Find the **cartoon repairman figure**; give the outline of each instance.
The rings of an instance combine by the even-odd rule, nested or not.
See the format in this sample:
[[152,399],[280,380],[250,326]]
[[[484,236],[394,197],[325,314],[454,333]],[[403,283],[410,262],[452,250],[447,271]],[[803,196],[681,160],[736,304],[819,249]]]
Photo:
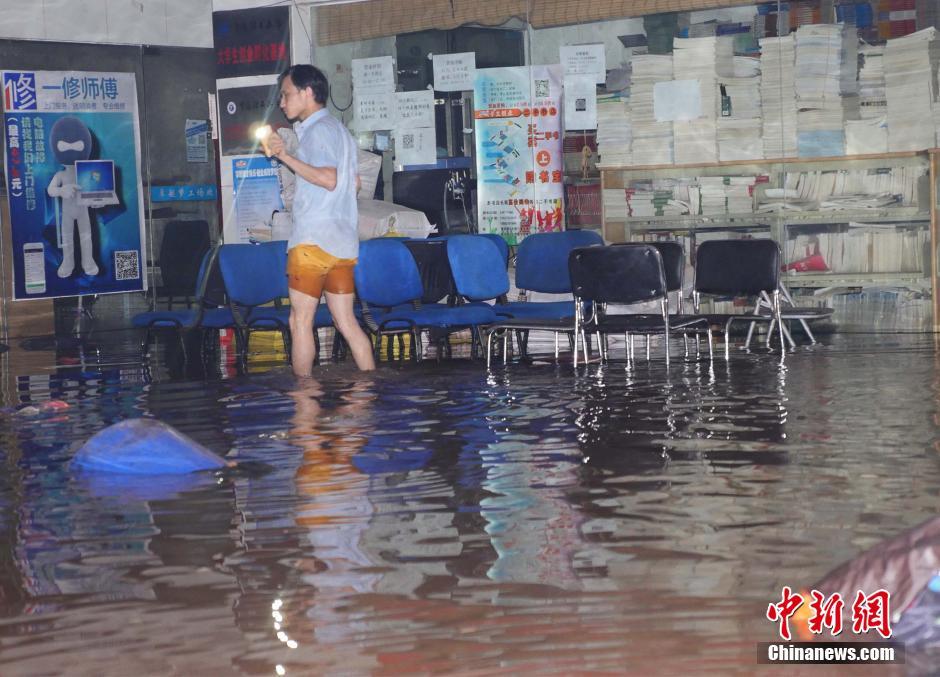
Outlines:
[[85,274],[95,277],[100,271],[94,259],[92,233],[88,207],[80,204],[79,195],[80,189],[76,175],[75,160],[89,160],[92,150],[92,136],[90,131],[80,119],[68,116],[59,119],[53,126],[50,133],[50,145],[56,159],[63,167],[53,177],[47,189],[49,196],[61,198],[61,217],[63,261],[58,270],[58,277],[65,278],[72,274],[75,262],[74,247],[74,231],[77,224],[81,253],[81,265]]

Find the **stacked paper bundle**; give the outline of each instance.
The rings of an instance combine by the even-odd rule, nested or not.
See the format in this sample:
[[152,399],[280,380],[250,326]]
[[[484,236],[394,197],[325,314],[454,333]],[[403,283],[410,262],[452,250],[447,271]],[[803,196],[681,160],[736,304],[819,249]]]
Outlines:
[[633,217],[676,216],[688,213],[688,206],[674,199],[672,190],[666,189],[651,190],[637,189],[628,189],[626,192],[629,215]]
[[888,130],[885,115],[880,117],[845,121],[845,135],[846,155],[852,155],[884,153],[888,152]]
[[602,194],[603,212],[606,219],[626,219],[629,215],[625,189],[620,188],[614,189],[604,189]]
[[630,110],[626,101],[616,94],[612,95],[602,95],[597,97],[597,133],[596,138],[600,163],[607,166],[618,166],[632,164]]
[[932,76],[940,60],[940,51],[935,28],[931,27],[901,38],[888,40],[884,53],[889,151],[917,150],[932,147],[936,142],[933,117],[936,83]]
[[702,37],[685,39],[675,37],[673,54],[675,79],[680,80],[695,80],[699,82],[701,97],[701,117],[695,120],[676,121],[673,126],[676,164],[718,161],[717,130],[717,119],[720,109],[717,85],[718,75],[733,75],[733,42],[731,38]]
[[857,30],[855,26],[820,24],[801,26],[796,33],[796,70],[799,75],[794,84],[798,110],[797,120],[799,155],[811,157],[845,155],[844,121],[858,118],[858,103],[856,79],[857,65]]
[[793,157],[797,155],[797,112],[794,85],[795,43],[792,35],[782,37],[761,39],[761,80],[760,87],[763,118],[763,142],[765,158]]
[[884,45],[873,46],[868,44],[860,46],[859,51],[862,57],[858,80],[860,119],[873,119],[884,118],[886,111],[886,93],[884,63]]
[[673,80],[673,60],[671,55],[640,55],[634,56],[631,91],[632,155],[634,164],[671,164],[673,160],[673,145],[672,122],[656,122],[653,101],[653,91],[655,82]]
[[698,177],[697,182],[700,195],[701,213],[705,215],[738,214],[747,214],[753,211],[752,187],[756,181],[755,177],[749,176],[739,177]]
[[734,57],[734,77],[719,76],[718,85],[721,112],[718,122],[718,137],[719,157],[720,161],[754,159],[763,158],[762,126],[760,92],[760,63],[758,59],[747,57]]

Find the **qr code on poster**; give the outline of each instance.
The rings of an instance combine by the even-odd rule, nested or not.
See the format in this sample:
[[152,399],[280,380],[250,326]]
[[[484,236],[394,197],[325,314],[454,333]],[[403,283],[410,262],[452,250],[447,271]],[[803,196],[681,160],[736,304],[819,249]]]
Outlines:
[[114,251],[114,260],[115,280],[119,281],[128,280],[139,279],[140,275],[139,264],[139,255],[137,250],[128,250],[124,251]]
[[412,149],[415,147],[414,138],[414,134],[402,134],[402,145],[404,149]]
[[535,99],[545,98],[549,96],[549,79],[537,79],[534,81]]

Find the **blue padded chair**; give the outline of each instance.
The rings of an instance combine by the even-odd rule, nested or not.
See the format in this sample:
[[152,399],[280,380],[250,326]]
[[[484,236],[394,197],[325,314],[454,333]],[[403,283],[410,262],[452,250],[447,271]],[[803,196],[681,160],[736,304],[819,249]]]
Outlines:
[[280,331],[286,352],[290,354],[289,321],[290,309],[281,306],[282,299],[289,295],[286,273],[286,241],[274,241],[260,244],[228,244],[220,247],[220,265],[233,315],[237,324],[236,333],[240,356],[244,356],[247,350],[250,333],[255,330],[275,330]]
[[[504,268],[508,268],[510,253],[510,249],[508,244],[503,236],[493,233],[480,233],[472,236],[485,238],[491,241],[497,248],[501,256],[504,263]],[[447,241],[455,237],[466,237],[468,234],[455,234],[436,235],[428,239],[439,239]]]
[[469,305],[449,307],[438,305],[422,309],[420,301],[424,292],[418,267],[413,256],[404,243],[395,239],[381,238],[361,243],[355,274],[356,289],[362,308],[363,319],[369,331],[376,337],[375,348],[377,353],[383,336],[409,334],[412,339],[413,358],[420,359],[420,334],[423,329],[440,329],[447,333],[466,328],[471,328],[476,343],[480,327],[492,323],[496,318],[491,308],[484,305]]
[[137,314],[132,318],[133,327],[146,330],[141,345],[141,355],[147,355],[153,332],[160,330],[172,330],[177,334],[183,353],[184,361],[186,357],[184,333],[191,330],[202,329],[219,329],[237,326],[230,309],[226,307],[217,307],[209,297],[208,288],[209,282],[218,263],[219,246],[217,245],[208,250],[203,256],[197,276],[194,297],[195,307],[182,310],[151,311]]

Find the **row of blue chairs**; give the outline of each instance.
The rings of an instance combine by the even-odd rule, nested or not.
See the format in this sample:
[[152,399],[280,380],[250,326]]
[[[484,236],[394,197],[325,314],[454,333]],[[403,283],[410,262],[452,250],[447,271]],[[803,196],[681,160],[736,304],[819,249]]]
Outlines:
[[[517,249],[515,284],[521,293],[572,294],[571,300],[539,302],[507,299],[511,286],[507,269],[509,250],[502,238],[469,234],[426,240],[386,238],[362,242],[355,274],[358,318],[375,339],[376,352],[384,337],[410,335],[413,359],[420,359],[423,333],[439,340],[439,356],[447,351],[450,333],[471,329],[471,355],[484,352],[490,364],[493,337],[502,335],[504,360],[508,353],[507,338],[514,333],[524,355],[529,331],[553,331],[557,358],[559,334],[569,334],[577,363],[578,342],[582,340],[587,360],[587,334],[597,334],[602,356],[606,358],[606,342],[600,339],[611,333],[646,334],[649,355],[649,334],[664,332],[667,351],[671,329],[687,334],[707,334],[711,352],[711,327],[724,324],[726,355],[733,321],[768,322],[785,337],[779,298],[780,252],[772,240],[732,240],[704,242],[696,252],[693,314],[683,314],[681,302],[685,254],[678,242],[603,246],[600,236],[590,230],[530,234]],[[145,329],[144,351],[155,329],[175,329],[185,350],[182,333],[191,329],[234,329],[239,356],[244,356],[252,330],[279,330],[286,352],[290,352],[289,309],[280,304],[288,296],[285,241],[257,245],[235,244],[212,248],[203,260],[193,310],[147,312],[134,317],[135,326]],[[765,300],[752,315],[700,314],[698,302],[702,295],[728,296],[747,295]],[[607,304],[629,304],[660,300],[662,314],[619,315],[606,313]],[[314,327],[333,326],[327,306],[319,304]],[[212,292],[212,274],[217,269],[222,278],[227,299]],[[675,308],[670,308],[669,293],[679,291]]]
[[[415,358],[419,357],[421,331],[434,330],[444,346],[449,333],[466,328],[478,329],[496,319],[536,309],[536,304],[509,303],[505,297],[509,289],[508,271],[509,248],[504,239],[493,235],[467,235],[418,240],[392,238],[363,242],[356,274],[358,301],[356,312],[364,327],[379,338],[387,334],[412,333]],[[187,309],[152,311],[135,315],[133,325],[144,331],[142,350],[145,354],[156,330],[174,330],[185,355],[185,332],[200,329],[234,329],[238,356],[244,356],[251,332],[261,330],[280,332],[288,355],[290,350],[289,308],[281,303],[289,294],[286,275],[286,241],[265,243],[218,245],[207,251],[200,266],[193,306]],[[533,291],[571,291],[566,283],[559,288],[556,279],[567,279],[564,267],[569,249],[581,244],[601,242],[595,233],[574,231],[531,236],[519,250],[518,286]],[[333,322],[326,304],[319,304],[314,323],[315,327],[331,327]],[[485,301],[496,301],[506,306],[497,316]],[[562,312],[559,308],[544,306],[540,312]],[[213,278],[221,277],[222,294]],[[570,302],[562,310],[571,314]]]
[[[472,354],[482,350],[483,328],[502,321],[524,318],[537,324],[557,322],[574,316],[574,301],[509,301],[510,282],[507,270],[508,250],[503,239],[476,235],[454,235],[443,242],[421,241],[422,247],[444,247],[455,296],[444,303],[436,296],[441,289],[428,296],[413,252],[417,243],[387,238],[363,242],[360,247],[359,264],[356,269],[356,288],[366,326],[375,336],[409,334],[417,356],[421,351],[421,337],[425,330],[443,337],[460,330],[471,329]],[[571,288],[567,268],[568,254],[579,246],[604,244],[599,235],[591,231],[564,231],[529,235],[520,245],[517,252],[515,285],[520,291],[554,294],[571,293]],[[442,339],[438,355],[449,345]]]

